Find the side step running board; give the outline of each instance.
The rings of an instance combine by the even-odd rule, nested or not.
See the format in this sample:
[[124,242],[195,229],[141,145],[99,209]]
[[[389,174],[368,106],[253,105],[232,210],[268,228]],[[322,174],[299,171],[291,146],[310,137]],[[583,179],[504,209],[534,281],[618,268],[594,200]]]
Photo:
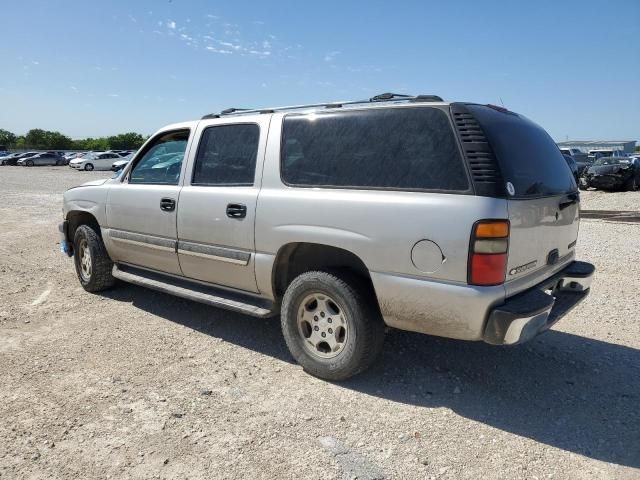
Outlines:
[[207,286],[184,279],[177,278],[129,266],[114,264],[112,273],[114,277],[123,281],[209,305],[258,317],[268,317],[273,316],[278,313],[271,302],[240,293],[230,292],[225,289]]

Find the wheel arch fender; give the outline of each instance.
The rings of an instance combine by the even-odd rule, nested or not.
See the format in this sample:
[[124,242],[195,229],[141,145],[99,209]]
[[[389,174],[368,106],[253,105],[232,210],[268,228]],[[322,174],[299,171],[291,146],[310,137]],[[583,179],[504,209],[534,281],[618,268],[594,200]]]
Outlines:
[[346,270],[360,278],[375,296],[375,291],[368,268],[362,259],[354,253],[342,247],[318,243],[306,242],[291,242],[281,246],[275,256],[271,268],[271,286],[273,298],[277,301],[281,300],[289,284],[300,274],[312,270]]

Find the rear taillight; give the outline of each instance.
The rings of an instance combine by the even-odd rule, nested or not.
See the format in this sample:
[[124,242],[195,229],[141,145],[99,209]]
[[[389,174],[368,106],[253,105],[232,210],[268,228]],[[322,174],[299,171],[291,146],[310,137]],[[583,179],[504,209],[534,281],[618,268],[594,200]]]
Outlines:
[[468,270],[468,284],[487,286],[503,284],[505,280],[507,261],[509,237],[509,222],[505,220],[484,220],[475,222],[471,236]]

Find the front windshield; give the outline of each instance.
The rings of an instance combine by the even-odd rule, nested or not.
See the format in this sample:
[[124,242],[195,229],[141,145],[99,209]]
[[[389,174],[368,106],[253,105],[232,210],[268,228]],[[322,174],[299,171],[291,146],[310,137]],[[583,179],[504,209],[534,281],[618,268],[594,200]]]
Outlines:
[[623,164],[627,164],[631,163],[629,158],[624,158],[606,157],[602,157],[600,158],[594,162],[594,165],[606,165]]

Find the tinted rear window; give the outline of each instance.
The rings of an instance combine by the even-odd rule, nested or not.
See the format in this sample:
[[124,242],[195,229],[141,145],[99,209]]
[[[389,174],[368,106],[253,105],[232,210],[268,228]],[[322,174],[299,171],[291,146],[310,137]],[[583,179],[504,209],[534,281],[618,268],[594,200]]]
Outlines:
[[544,129],[519,114],[501,112],[487,106],[475,105],[467,106],[480,124],[496,156],[505,182],[513,184],[515,191],[514,197],[535,197],[556,195],[576,190],[576,186],[571,171],[556,144]]
[[213,126],[204,130],[199,146],[193,176],[192,185],[230,185],[243,186],[254,185],[255,169],[260,131],[258,126],[254,124],[236,124],[234,125]]
[[291,185],[421,190],[467,191],[469,187],[467,176],[447,113],[435,108],[396,108],[302,115],[289,115],[284,118],[281,167],[283,181]]

